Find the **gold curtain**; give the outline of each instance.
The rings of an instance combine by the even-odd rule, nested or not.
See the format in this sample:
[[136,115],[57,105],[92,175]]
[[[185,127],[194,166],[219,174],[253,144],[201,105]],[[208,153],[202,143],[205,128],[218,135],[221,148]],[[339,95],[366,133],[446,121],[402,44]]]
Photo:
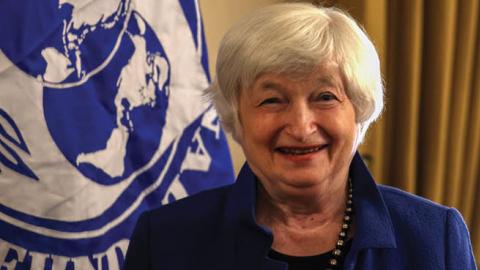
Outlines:
[[480,107],[480,35],[479,0],[332,0],[328,1],[310,1],[326,5],[334,5],[345,9],[362,24],[374,42],[381,58],[386,88],[386,108],[382,118],[372,126],[360,151],[368,162],[373,174],[380,183],[389,184],[430,199],[439,203],[456,208],[461,212],[470,230],[476,261],[480,262]]

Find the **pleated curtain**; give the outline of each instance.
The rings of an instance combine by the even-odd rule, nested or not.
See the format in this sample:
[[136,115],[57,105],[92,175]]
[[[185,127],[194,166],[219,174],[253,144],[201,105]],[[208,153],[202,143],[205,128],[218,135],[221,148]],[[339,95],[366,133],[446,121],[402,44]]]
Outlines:
[[380,55],[386,88],[385,96],[386,106],[383,117],[372,126],[360,150],[378,182],[398,187],[445,205],[457,208],[462,214],[469,228],[477,262],[480,262],[480,79],[480,35],[479,0],[333,0],[331,1],[312,1],[318,4],[338,6],[346,10],[362,24],[375,44]]

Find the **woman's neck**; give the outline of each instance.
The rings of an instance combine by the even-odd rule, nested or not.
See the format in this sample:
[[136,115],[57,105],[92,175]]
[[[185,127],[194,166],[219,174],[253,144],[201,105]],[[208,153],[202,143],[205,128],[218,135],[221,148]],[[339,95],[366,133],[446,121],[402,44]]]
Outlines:
[[273,195],[269,193],[260,185],[258,189],[256,211],[256,215],[257,223],[268,227],[272,230],[274,237],[274,241],[272,247],[276,250],[286,254],[301,256],[314,255],[328,251],[335,246],[344,216],[346,201],[347,178],[341,183],[337,181],[338,185],[324,185],[328,186],[318,192],[306,192],[301,196],[295,197],[284,194],[277,194]]
[[270,194],[260,185],[258,191],[257,198],[256,215],[257,219],[268,221],[269,220],[276,223],[281,223],[290,226],[296,226],[304,228],[313,227],[335,220],[339,216],[343,217],[346,199],[346,184],[339,190],[332,190],[318,194],[311,194],[307,196],[302,196],[297,198],[288,196],[274,197]]

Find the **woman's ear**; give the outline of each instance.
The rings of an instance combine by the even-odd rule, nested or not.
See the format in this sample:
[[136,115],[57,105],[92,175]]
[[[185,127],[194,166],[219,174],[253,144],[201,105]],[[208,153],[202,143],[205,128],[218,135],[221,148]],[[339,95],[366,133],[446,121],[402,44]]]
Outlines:
[[357,123],[356,126],[356,135],[353,152],[357,151],[361,144],[362,144],[364,137],[365,134],[364,125],[363,123]]
[[243,147],[243,141],[242,139],[243,129],[237,112],[237,118],[234,122],[232,133],[232,136],[235,141],[241,146]]

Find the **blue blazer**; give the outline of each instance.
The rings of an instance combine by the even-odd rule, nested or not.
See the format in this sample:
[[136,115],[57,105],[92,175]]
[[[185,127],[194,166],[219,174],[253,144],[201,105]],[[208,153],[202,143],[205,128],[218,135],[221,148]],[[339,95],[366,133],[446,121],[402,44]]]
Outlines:
[[[267,258],[273,239],[271,231],[267,228],[258,225],[255,221],[256,177],[246,164],[242,169],[235,184],[200,193],[155,210],[144,213],[139,219],[131,239],[125,262],[125,270],[157,269],[168,270],[189,270],[196,269],[215,270],[254,269],[271,270],[287,270],[287,264]],[[348,269],[429,270],[453,269],[466,270],[476,269],[468,230],[459,212],[397,189],[376,184],[357,152],[352,162],[350,172],[354,188],[354,220],[356,229],[351,248],[345,259],[344,269]]]

